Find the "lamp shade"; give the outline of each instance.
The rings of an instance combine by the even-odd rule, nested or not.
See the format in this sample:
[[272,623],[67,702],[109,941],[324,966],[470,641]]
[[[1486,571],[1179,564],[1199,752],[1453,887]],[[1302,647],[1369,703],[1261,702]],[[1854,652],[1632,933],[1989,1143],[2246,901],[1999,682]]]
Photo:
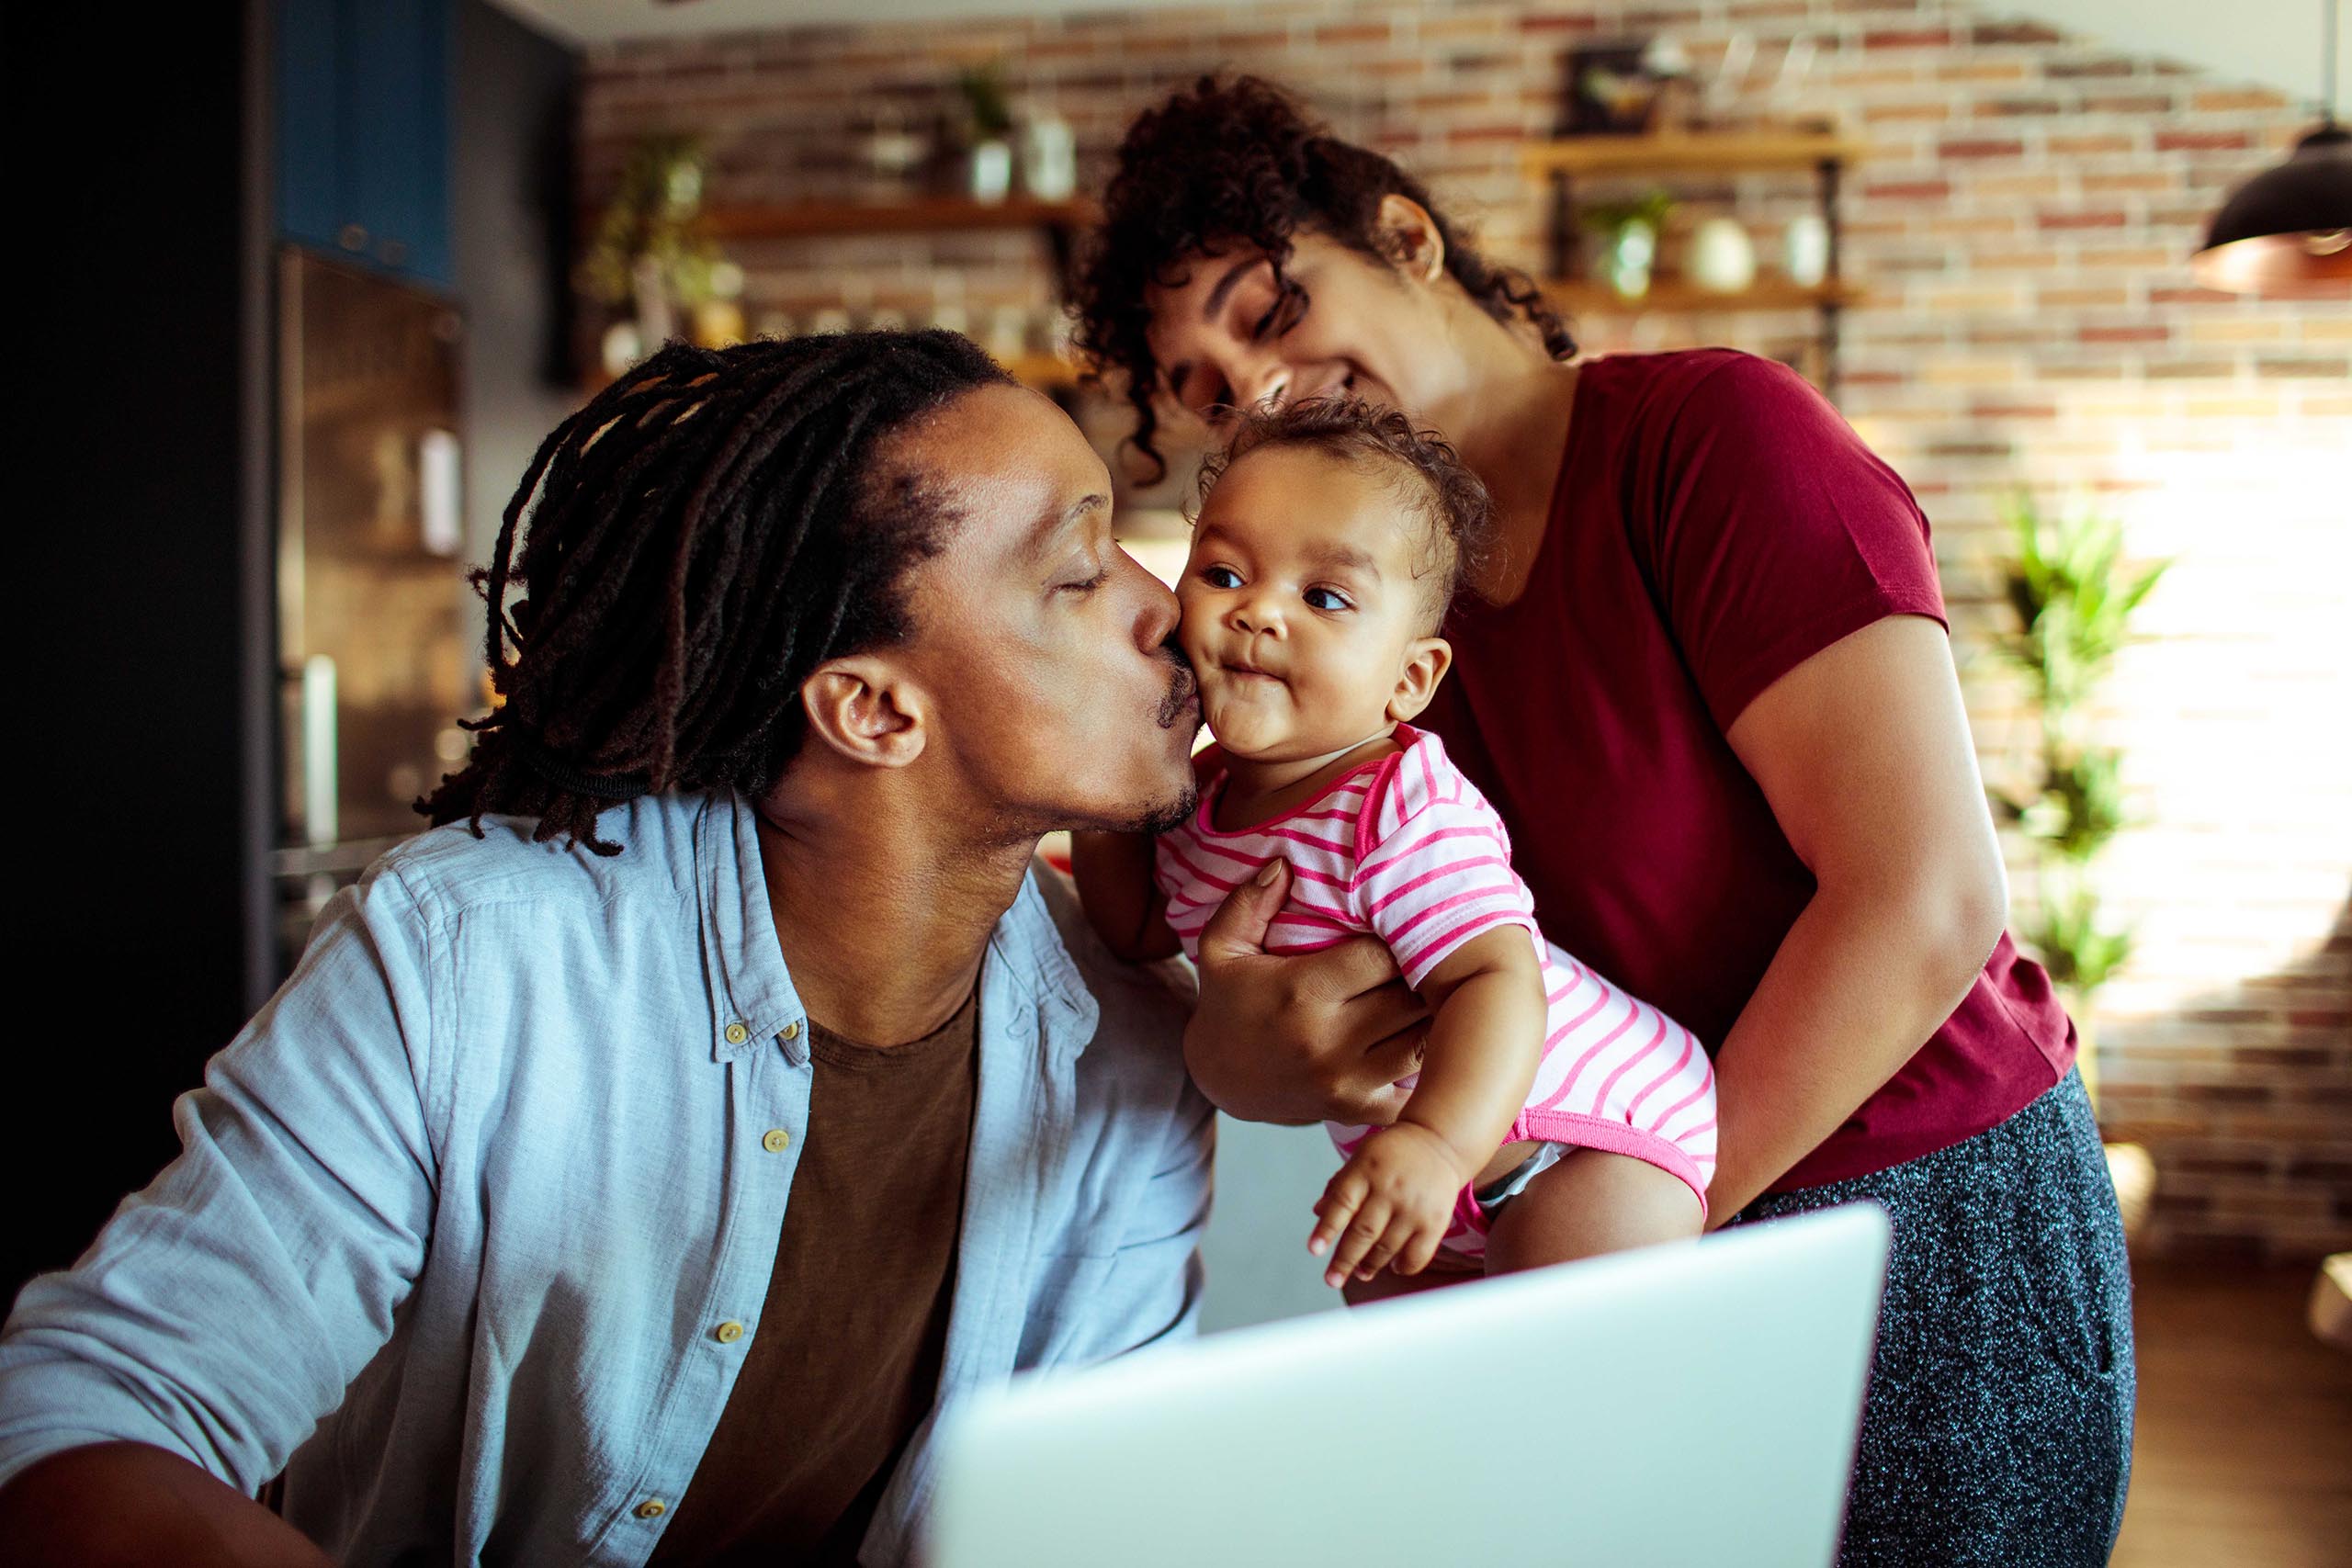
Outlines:
[[2352,135],[2330,120],[2304,138],[2286,162],[2254,177],[2233,193],[2213,220],[2204,246],[2194,257],[2191,269],[2199,283],[2219,290],[2336,295],[2352,293]]

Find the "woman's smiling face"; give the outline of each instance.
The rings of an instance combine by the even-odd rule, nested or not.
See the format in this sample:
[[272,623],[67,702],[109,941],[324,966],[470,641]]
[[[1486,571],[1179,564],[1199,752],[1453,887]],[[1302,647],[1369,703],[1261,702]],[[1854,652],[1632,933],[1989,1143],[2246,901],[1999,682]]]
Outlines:
[[1380,460],[1345,460],[1310,446],[1261,447],[1237,459],[1217,480],[1203,506],[1179,596],[1182,613],[1178,636],[1198,678],[1204,716],[1227,753],[1260,762],[1296,761],[1347,749],[1414,715],[1425,700],[1399,702],[1413,653],[1426,646],[1431,603],[1419,517],[1398,492],[1410,479]]
[[[1147,338],[1160,375],[1160,400],[1171,420],[1197,421],[1220,433],[1231,409],[1280,405],[1340,391],[1410,412],[1432,408],[1460,389],[1468,373],[1436,291],[1419,272],[1351,248],[1318,232],[1297,234],[1279,283],[1272,264],[1263,252],[1244,246],[1185,258],[1145,296],[1152,317]],[[1410,218],[1427,218],[1404,203]]]

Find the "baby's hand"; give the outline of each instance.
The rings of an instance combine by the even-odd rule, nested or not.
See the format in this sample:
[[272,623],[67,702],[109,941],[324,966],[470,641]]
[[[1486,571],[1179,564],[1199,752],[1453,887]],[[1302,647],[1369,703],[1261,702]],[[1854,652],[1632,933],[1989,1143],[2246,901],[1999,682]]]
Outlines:
[[1337,1242],[1337,1250],[1325,1275],[1325,1283],[1337,1289],[1351,1278],[1367,1281],[1391,1262],[1398,1274],[1417,1274],[1430,1263],[1450,1224],[1457,1194],[1468,1178],[1451,1146],[1436,1134],[1408,1122],[1373,1133],[1332,1179],[1316,1206],[1319,1221],[1307,1247],[1317,1258]]

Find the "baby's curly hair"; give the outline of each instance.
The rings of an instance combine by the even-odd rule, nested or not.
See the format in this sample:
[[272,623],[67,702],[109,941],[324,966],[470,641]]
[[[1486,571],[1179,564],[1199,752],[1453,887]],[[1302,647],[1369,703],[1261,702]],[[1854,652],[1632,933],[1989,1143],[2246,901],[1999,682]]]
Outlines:
[[1245,457],[1272,447],[1308,447],[1346,462],[1380,461],[1398,470],[1399,490],[1423,525],[1426,547],[1416,566],[1416,579],[1424,586],[1426,627],[1432,636],[1442,625],[1453,598],[1481,562],[1490,544],[1492,508],[1487,490],[1437,432],[1417,428],[1404,413],[1350,397],[1334,395],[1242,414],[1227,446],[1204,460],[1197,483],[1203,504],[1220,478]]
[[1310,229],[1363,254],[1396,262],[1380,245],[1379,209],[1385,196],[1402,195],[1429,212],[1442,243],[1445,271],[1495,320],[1532,324],[1553,358],[1572,358],[1577,347],[1566,325],[1525,273],[1487,262],[1434,202],[1424,186],[1386,156],[1333,136],[1278,85],[1244,74],[1227,81],[1206,75],[1134,120],[1118,150],[1100,225],[1072,288],[1076,347],[1092,373],[1122,372],[1136,426],[1127,441],[1163,475],[1167,467],[1155,444],[1157,368],[1148,340],[1148,288],[1167,284],[1193,258],[1243,245],[1262,251],[1272,262],[1282,319],[1295,321],[1306,303],[1305,291],[1283,272],[1298,231]]

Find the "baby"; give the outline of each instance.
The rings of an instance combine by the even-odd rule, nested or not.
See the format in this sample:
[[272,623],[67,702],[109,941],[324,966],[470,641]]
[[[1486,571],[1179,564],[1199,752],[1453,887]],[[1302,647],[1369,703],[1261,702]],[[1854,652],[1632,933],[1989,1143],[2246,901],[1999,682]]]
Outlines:
[[1497,1269],[1529,1267],[1700,1232],[1715,1149],[1713,1077],[1708,1057],[1690,1032],[1544,942],[1499,818],[1432,736],[1410,728],[1446,674],[1452,650],[1437,632],[1489,519],[1486,491],[1442,442],[1396,413],[1326,399],[1247,418],[1225,452],[1206,465],[1191,553],[1179,590],[1182,639],[1220,754],[1191,818],[1155,840],[1090,841],[1079,856],[1080,888],[1091,921],[1113,948],[1132,958],[1197,953],[1200,931],[1228,893],[1286,859],[1291,897],[1267,933],[1267,952],[1305,953],[1363,932],[1380,937],[1432,1014],[1422,1065],[1395,1126],[1329,1125],[1346,1164],[1318,1201],[1309,1252],[1330,1255],[1327,1283],[1369,1282],[1385,1265],[1415,1275],[1439,1258],[1461,1270]]

